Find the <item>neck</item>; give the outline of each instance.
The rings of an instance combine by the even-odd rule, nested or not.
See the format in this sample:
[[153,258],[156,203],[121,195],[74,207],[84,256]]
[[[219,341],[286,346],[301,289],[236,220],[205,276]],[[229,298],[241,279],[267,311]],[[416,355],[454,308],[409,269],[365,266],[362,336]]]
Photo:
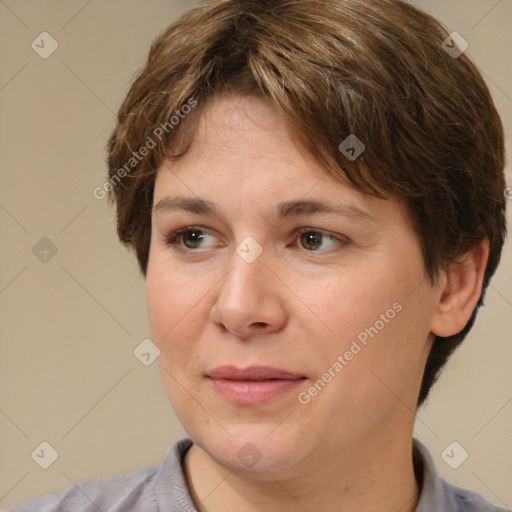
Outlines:
[[220,465],[195,443],[185,457],[184,470],[190,492],[199,512],[224,512],[231,511],[258,512],[262,510],[285,512],[295,512],[299,510],[321,510],[325,512],[352,512],[364,510],[370,512],[414,512],[419,498],[420,489],[416,481],[412,462],[411,434],[408,438],[404,435],[382,436],[369,443],[367,439],[352,442],[336,452],[330,447],[321,448],[298,468],[293,468],[293,472],[277,473],[249,474],[231,470]]

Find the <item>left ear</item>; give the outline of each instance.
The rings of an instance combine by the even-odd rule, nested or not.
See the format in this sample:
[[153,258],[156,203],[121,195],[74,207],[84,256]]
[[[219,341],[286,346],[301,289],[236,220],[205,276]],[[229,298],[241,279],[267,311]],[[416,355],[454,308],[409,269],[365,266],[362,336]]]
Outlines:
[[489,254],[489,244],[488,239],[484,239],[474,246],[455,263],[451,264],[445,275],[443,288],[431,322],[431,331],[438,336],[443,337],[451,336],[461,331],[468,322],[481,294],[483,278]]

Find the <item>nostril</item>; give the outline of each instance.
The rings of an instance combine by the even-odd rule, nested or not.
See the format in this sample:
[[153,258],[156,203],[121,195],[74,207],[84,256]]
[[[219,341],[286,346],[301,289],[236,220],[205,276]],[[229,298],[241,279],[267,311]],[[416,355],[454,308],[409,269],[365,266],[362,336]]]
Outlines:
[[214,323],[214,324],[216,328],[221,334],[225,334],[227,331],[226,327],[221,323]]

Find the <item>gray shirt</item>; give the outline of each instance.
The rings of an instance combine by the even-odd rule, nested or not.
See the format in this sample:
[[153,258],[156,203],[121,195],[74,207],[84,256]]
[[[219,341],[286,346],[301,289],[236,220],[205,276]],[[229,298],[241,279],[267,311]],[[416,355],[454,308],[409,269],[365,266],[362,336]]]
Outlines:
[[[191,439],[185,438],[171,445],[162,464],[126,474],[93,480],[84,481],[61,491],[34,499],[14,508],[11,512],[197,512],[189,492],[181,464],[192,443]],[[474,492],[453,486],[438,476],[431,456],[426,448],[417,440],[413,438],[413,454],[414,466],[418,481],[422,483],[420,497],[416,512],[504,512],[508,510],[493,505]]]

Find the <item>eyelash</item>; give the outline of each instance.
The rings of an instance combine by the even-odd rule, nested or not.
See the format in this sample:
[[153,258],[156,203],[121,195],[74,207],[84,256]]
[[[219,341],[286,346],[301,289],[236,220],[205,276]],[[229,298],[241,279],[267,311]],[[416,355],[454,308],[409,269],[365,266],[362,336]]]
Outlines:
[[[180,246],[180,243],[182,236],[190,232],[197,232],[209,234],[208,232],[200,228],[192,226],[186,227],[172,231],[165,236],[164,240],[164,244],[178,250],[182,250],[188,252],[198,251],[200,249],[192,249]],[[304,233],[311,233],[320,234],[325,237],[337,241],[342,247],[348,245],[349,241],[347,237],[340,238],[318,229],[305,227],[296,230],[294,234],[297,238]],[[317,252],[321,253],[326,251],[316,250],[311,250],[303,249],[307,252]]]

